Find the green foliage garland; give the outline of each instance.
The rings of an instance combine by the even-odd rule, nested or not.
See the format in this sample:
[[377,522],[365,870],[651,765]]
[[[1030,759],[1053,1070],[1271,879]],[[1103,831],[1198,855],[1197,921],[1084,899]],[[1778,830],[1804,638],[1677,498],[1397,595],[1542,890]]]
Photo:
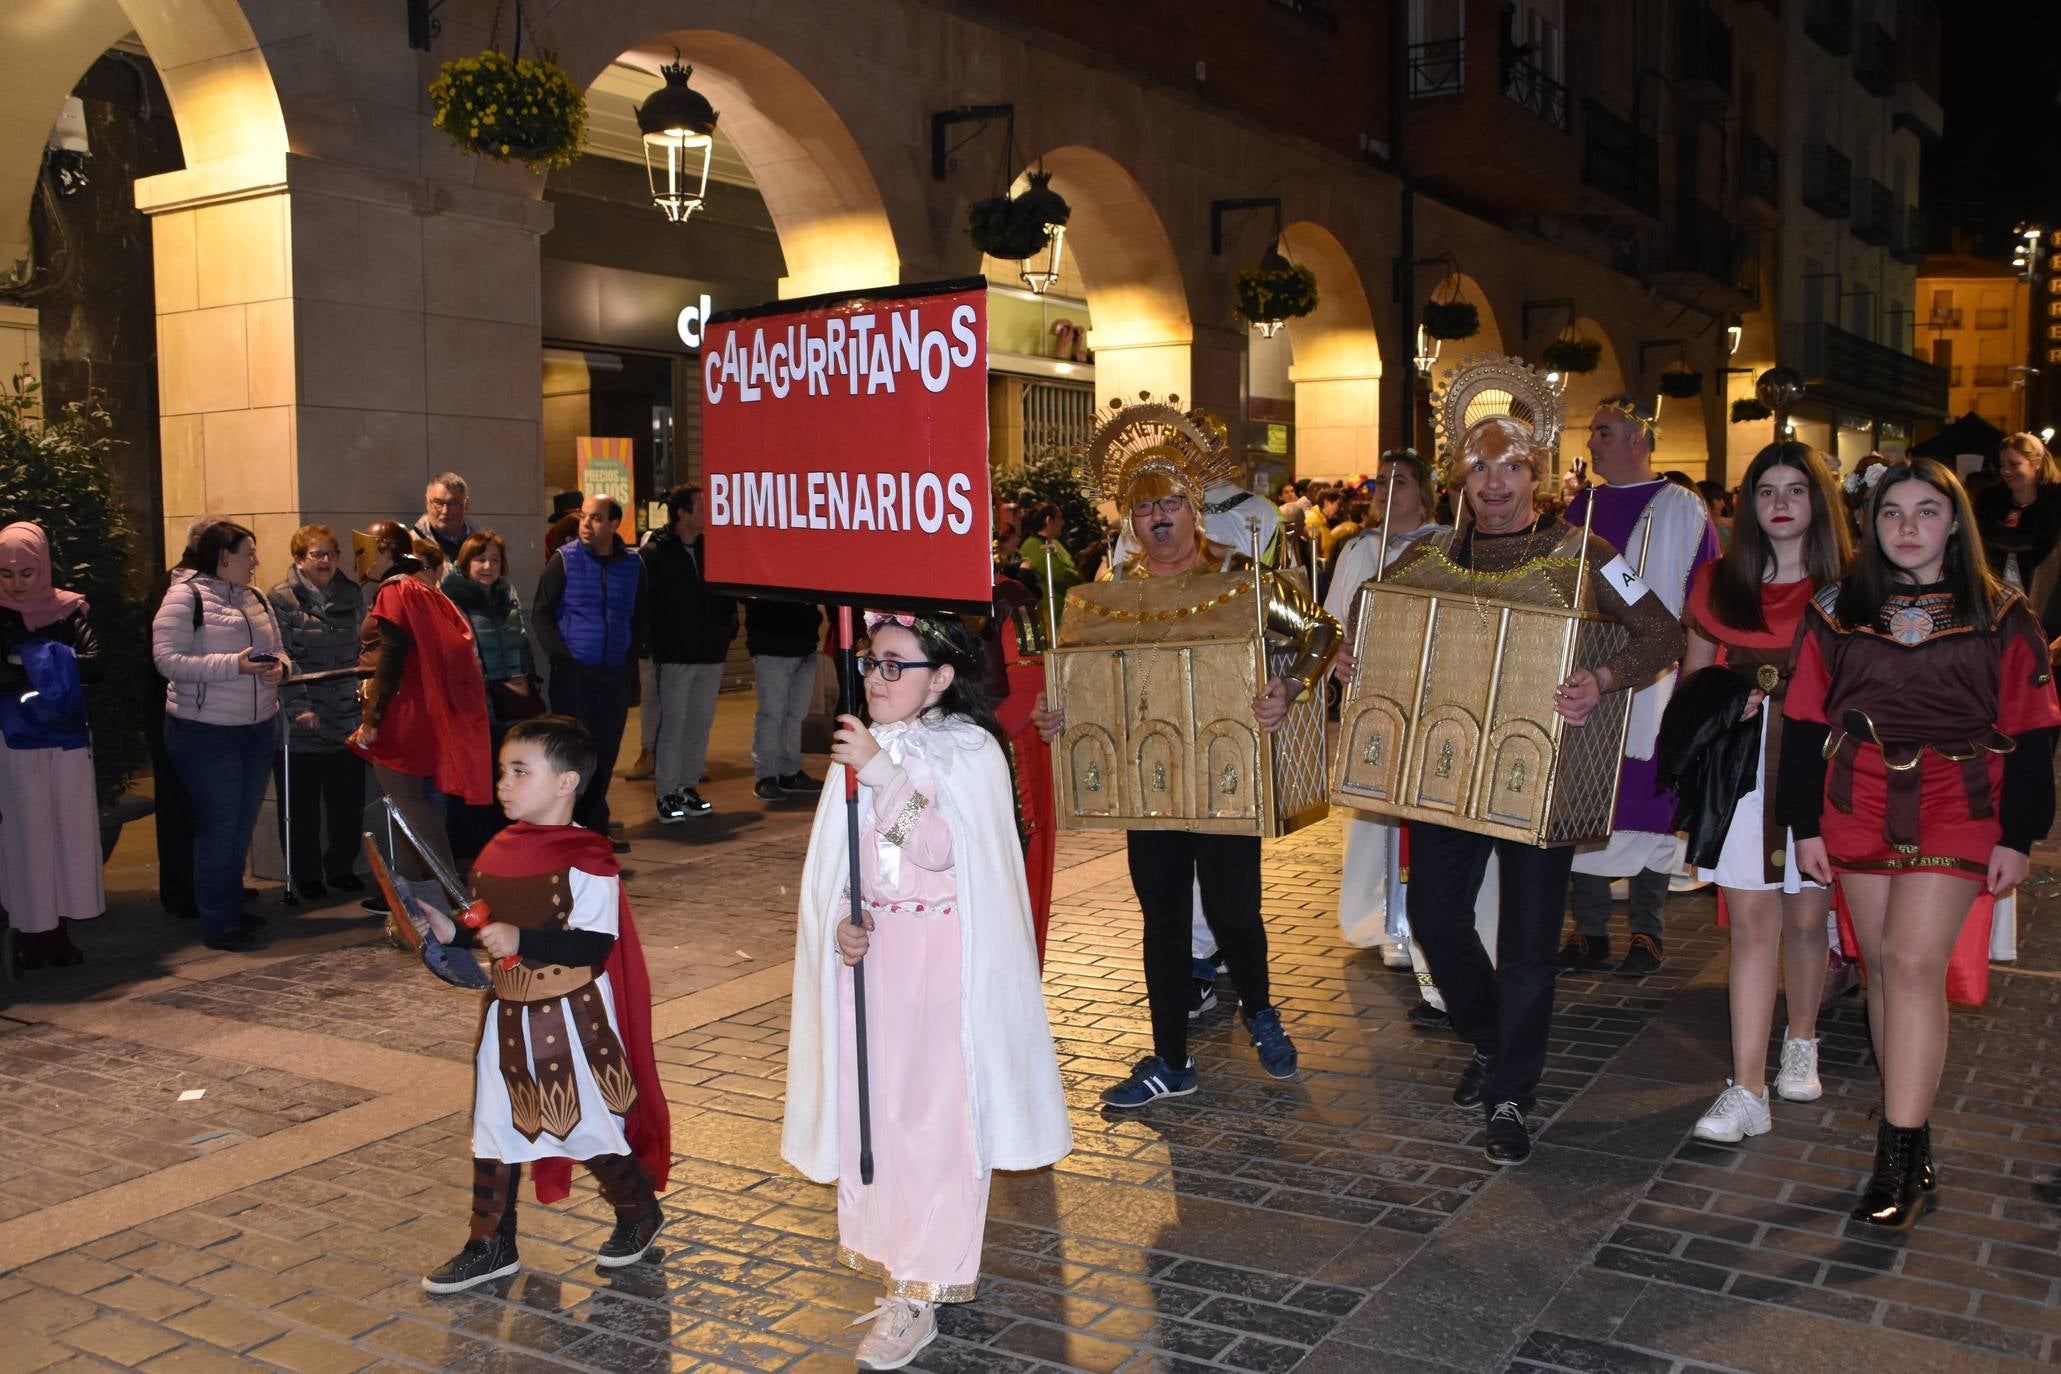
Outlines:
[[1557,339],[1547,344],[1541,352],[1541,362],[1547,369],[1564,373],[1585,374],[1594,371],[1600,364],[1601,342],[1593,340],[1576,338],[1572,339]]
[[461,150],[500,161],[519,160],[536,167],[569,167],[580,155],[586,127],[586,101],[583,93],[550,56],[514,59],[490,48],[477,56],[442,63],[438,79],[429,86],[434,122]]
[[1464,301],[1443,302],[1432,299],[1426,303],[1423,312],[1423,327],[1427,337],[1447,341],[1456,341],[1470,338],[1479,332],[1480,325],[1478,308],[1474,304]]
[[1318,305],[1318,285],[1315,273],[1308,267],[1290,262],[1277,253],[1269,253],[1259,266],[1241,271],[1236,278],[1236,308],[1239,317],[1252,325],[1305,317]]
[[144,726],[147,710],[162,710],[162,698],[150,668],[150,629],[131,590],[133,531],[111,464],[110,417],[93,401],[68,405],[57,417],[42,417],[39,384],[19,377],[0,389],[0,525],[24,519],[42,526],[49,544],[54,586],[85,595],[102,656],[102,680],[85,687],[100,805],[109,806],[143,764],[148,752]]

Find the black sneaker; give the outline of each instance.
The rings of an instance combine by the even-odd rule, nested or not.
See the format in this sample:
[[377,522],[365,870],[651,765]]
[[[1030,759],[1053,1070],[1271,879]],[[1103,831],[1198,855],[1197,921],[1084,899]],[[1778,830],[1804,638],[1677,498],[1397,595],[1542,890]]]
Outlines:
[[246,930],[238,929],[216,937],[205,939],[203,943],[207,949],[228,952],[243,952],[256,948],[260,942]]
[[1450,1013],[1431,1004],[1428,1000],[1420,999],[1405,1012],[1406,1021],[1413,1027],[1423,1030],[1449,1030],[1452,1024]]
[[1631,976],[1645,976],[1657,972],[1661,967],[1664,956],[1660,937],[1643,934],[1632,934],[1626,956],[1616,967],[1617,974]]
[[1559,965],[1564,970],[1602,970],[1611,967],[1611,949],[1608,935],[1594,937],[1575,931],[1559,951]]
[[1522,1164],[1531,1154],[1531,1142],[1522,1111],[1516,1102],[1505,1101],[1496,1105],[1488,1115],[1484,1154],[1489,1162],[1501,1166]]
[[456,1256],[421,1279],[422,1288],[433,1294],[447,1294],[459,1292],[519,1272],[521,1265],[513,1239],[497,1235],[486,1239],[470,1239]]
[[822,781],[812,777],[802,770],[797,770],[792,773],[781,777],[776,780],[779,787],[786,792],[808,795],[814,795],[820,793],[824,787]]
[[1471,1055],[1469,1062],[1451,1095],[1451,1099],[1457,1106],[1470,1107],[1479,1105],[1483,1100],[1483,1090],[1486,1076],[1492,1064],[1490,1059],[1477,1051]]
[[657,800],[656,813],[658,821],[662,824],[675,824],[683,822],[689,814],[684,797],[678,793],[663,795]]
[[767,801],[776,801],[784,799],[786,793],[782,791],[779,779],[772,777],[762,777],[755,782],[753,793],[756,798]]
[[648,1213],[634,1220],[618,1220],[612,1234],[602,1245],[596,1263],[601,1268],[617,1268],[634,1264],[643,1259],[665,1222],[664,1214],[655,1201]]

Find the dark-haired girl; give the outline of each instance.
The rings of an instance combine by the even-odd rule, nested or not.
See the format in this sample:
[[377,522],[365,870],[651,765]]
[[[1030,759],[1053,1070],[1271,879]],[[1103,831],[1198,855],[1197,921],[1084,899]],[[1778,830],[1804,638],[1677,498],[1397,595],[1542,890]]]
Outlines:
[[2061,723],[2043,631],[2019,593],[2000,585],[1986,563],[1967,496],[1950,470],[1918,457],[1871,470],[1859,558],[1850,577],[1818,593],[1805,617],[1787,702],[1777,817],[1795,833],[1798,866],[1822,884],[1840,875],[1869,982],[1870,1030],[1885,1089],[1874,1171],[1853,1217],[1861,1222],[1898,1229],[1912,1224],[1936,1183],[1928,1125],[1948,1041],[1945,969],[1973,900],[1982,889],[2001,896],[2026,878],[2030,848],[2054,820],[2051,732]]
[[[935,1304],[973,1299],[993,1170],[1042,1168],[1070,1151],[1071,1134],[1043,999],[1008,766],[980,681],[980,643],[956,617],[868,615],[870,638],[860,664],[870,725],[842,715],[803,873],[782,1155],[811,1180],[837,1183],[840,1262],[887,1283],[857,1358],[860,1368],[899,1369],[937,1335]],[[873,1176],[861,1180],[852,966],[864,960]],[[844,768],[859,780],[859,873],[865,925],[852,925]]]
[[1793,843],[1768,804],[1780,757],[1781,710],[1800,623],[1813,593],[1843,575],[1851,552],[1839,491],[1821,455],[1802,443],[1771,444],[1754,457],[1741,484],[1742,508],[1725,555],[1697,569],[1685,606],[1684,676],[1716,664],[1755,681],[1745,712],[1761,718],[1761,761],[1755,787],[1736,803],[1715,869],[1699,869],[1699,876],[1722,887],[1730,923],[1731,951],[1729,985],[1734,1073],[1693,1132],[1701,1139],[1731,1143],[1772,1129],[1765,1061],[1775,1001],[1778,948],[1788,1016],[1775,1092],[1787,1101],[1813,1101],[1823,1094],[1817,1071],[1816,1021],[1826,973],[1828,888],[1799,872]]

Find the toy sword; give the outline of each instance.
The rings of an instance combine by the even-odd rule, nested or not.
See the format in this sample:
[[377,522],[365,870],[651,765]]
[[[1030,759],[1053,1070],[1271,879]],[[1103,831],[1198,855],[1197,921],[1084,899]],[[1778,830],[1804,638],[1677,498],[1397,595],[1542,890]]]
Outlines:
[[[432,877],[444,891],[452,907],[451,917],[468,928],[476,930],[482,928],[492,920],[492,911],[486,902],[474,899],[435,849],[426,843],[390,796],[381,800],[393,824],[414,850]],[[510,956],[501,960],[501,968],[514,968],[521,962],[519,956]]]

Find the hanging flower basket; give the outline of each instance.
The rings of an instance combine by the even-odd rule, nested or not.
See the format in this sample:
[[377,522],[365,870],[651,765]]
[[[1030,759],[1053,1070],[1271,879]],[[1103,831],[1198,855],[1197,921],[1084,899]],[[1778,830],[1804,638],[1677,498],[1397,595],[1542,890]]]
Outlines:
[[1569,374],[1585,374],[1593,371],[1600,365],[1601,345],[1600,341],[1578,338],[1561,338],[1548,343],[1541,352],[1541,363],[1549,370]]
[[1676,399],[1693,399],[1700,395],[1703,386],[1704,376],[1703,372],[1679,363],[1663,371],[1658,387],[1663,395]]
[[1315,310],[1319,298],[1316,274],[1309,268],[1289,261],[1277,252],[1269,252],[1258,266],[1241,271],[1235,281],[1236,307],[1238,317],[1253,325],[1270,324],[1307,316]]
[[974,202],[969,209],[967,231],[975,247],[991,258],[1021,261],[1042,252],[1050,236],[1048,226],[1067,224],[1071,207],[1058,193],[1049,188],[1050,174],[1040,171],[1030,172],[1028,188],[1018,196],[997,195]]
[[1730,409],[1730,418],[1732,423],[1748,423],[1768,420],[1772,418],[1773,413],[1771,409],[1754,398],[1742,398],[1732,401]]
[[586,127],[586,97],[552,58],[513,58],[493,48],[474,56],[445,62],[429,90],[434,122],[461,150],[499,161],[521,161],[535,167],[567,167],[580,155]]
[[1479,312],[1474,304],[1464,301],[1445,302],[1430,300],[1424,306],[1422,323],[1425,334],[1431,338],[1447,341],[1456,341],[1470,338],[1477,334],[1480,327]]

